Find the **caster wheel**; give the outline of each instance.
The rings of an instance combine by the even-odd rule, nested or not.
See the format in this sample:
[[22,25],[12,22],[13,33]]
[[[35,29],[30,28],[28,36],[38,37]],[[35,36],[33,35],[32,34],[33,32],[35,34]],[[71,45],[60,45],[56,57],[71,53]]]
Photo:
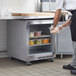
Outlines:
[[10,60],[13,60],[13,57],[10,57]]
[[26,65],[29,66],[33,63],[30,62],[27,62]]
[[49,60],[50,62],[54,62],[54,59],[50,58]]

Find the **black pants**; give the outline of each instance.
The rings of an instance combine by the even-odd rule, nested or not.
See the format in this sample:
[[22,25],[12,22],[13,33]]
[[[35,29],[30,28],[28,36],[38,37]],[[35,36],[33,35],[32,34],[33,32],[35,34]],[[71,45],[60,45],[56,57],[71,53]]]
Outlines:
[[70,27],[71,31],[72,41],[76,41],[76,10],[73,10],[69,12],[73,13],[72,14],[71,23]]

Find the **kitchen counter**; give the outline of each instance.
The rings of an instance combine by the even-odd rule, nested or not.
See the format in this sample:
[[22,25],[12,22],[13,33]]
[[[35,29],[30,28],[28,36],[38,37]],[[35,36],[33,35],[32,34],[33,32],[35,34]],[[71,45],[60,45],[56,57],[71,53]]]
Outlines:
[[38,18],[36,19],[43,18],[54,18],[54,13],[46,13],[40,12],[37,12],[33,13],[12,13],[12,16],[17,17],[22,17],[22,19],[33,19],[36,18],[34,19]]
[[48,18],[54,18],[54,13],[48,13],[38,12],[40,13],[36,12],[38,13],[12,13],[12,16],[10,16],[0,17],[0,20],[5,20],[18,19],[35,19]]
[[0,20],[7,20],[18,19],[22,19],[22,17],[18,17],[14,16],[16,17],[10,16],[11,17],[6,16],[8,17],[4,16],[6,17],[0,17]]
[[[52,13],[51,16],[48,12],[47,14],[41,13],[38,14],[37,12],[34,16],[34,13],[30,14],[32,13],[25,13],[25,15],[20,15],[16,16],[15,14],[15,17],[13,14],[15,13],[11,14],[14,16],[2,16],[0,14],[0,29],[1,27],[0,33],[1,31],[0,38],[0,42],[1,40],[0,44],[0,48],[3,50],[0,50],[1,51],[0,56],[1,57],[8,57],[7,53],[6,49],[7,51],[7,44],[6,46],[7,42],[7,28],[8,24],[11,25],[9,22],[12,21],[18,21],[18,23],[20,25],[19,23],[22,22],[21,24],[23,24],[24,21],[24,23],[29,20],[31,23],[31,20],[33,24],[37,23],[37,25],[39,21],[40,23],[41,24],[49,23],[49,24],[53,23],[53,19],[50,18],[54,18],[54,16]],[[49,21],[44,21],[43,23],[43,19],[49,19]],[[33,21],[34,18],[35,21]],[[38,20],[38,21],[36,20],[37,18]],[[12,25],[11,29],[13,27]],[[21,14],[22,14],[22,13],[21,12]],[[40,19],[41,19],[41,20],[40,21]],[[41,21],[42,21],[42,22],[41,23]],[[14,23],[13,22],[13,24],[14,24]],[[10,27],[10,26],[9,25],[9,27]],[[22,27],[23,26],[21,26],[21,27]]]
[[[48,59],[52,58],[51,59],[53,58],[54,50],[54,43],[53,41],[52,43],[52,38],[54,42],[54,36],[53,37],[50,33],[49,27],[53,24],[53,19],[50,19],[51,15],[50,17],[48,16],[50,18],[46,18],[47,16],[38,14],[34,15],[34,14],[27,16],[25,13],[26,16],[22,16],[24,17],[32,17],[36,18],[32,20],[33,19],[27,20],[9,20],[7,24],[7,30],[8,28],[7,32],[8,36],[7,35],[8,40],[7,38],[8,42],[7,40],[8,45],[7,46],[8,50],[8,54],[11,58],[12,57],[25,61],[27,62],[25,63],[29,64],[30,61],[34,61],[39,60]],[[35,45],[30,44],[29,46],[29,41],[32,41],[32,39],[35,40],[36,40],[37,43],[34,43],[34,41],[33,42],[34,44]],[[30,38],[29,36],[33,31],[34,33],[33,35],[37,36],[33,38],[32,35]],[[39,38],[38,34],[39,35],[38,31],[41,31],[42,32]],[[40,39],[42,40],[40,44],[38,43],[38,39],[40,43]],[[46,42],[42,43],[42,41],[46,41],[47,39],[47,44]],[[37,19],[37,16],[42,18],[38,19]],[[43,16],[46,17],[42,19]],[[51,43],[50,41],[51,39]]]

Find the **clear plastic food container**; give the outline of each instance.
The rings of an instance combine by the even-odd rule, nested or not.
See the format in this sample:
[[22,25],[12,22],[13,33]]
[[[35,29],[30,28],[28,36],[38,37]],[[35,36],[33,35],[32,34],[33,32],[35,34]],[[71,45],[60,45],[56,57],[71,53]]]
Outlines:
[[43,39],[42,42],[44,44],[50,43],[50,39]]
[[29,37],[34,37],[34,32],[30,32]]
[[34,36],[41,36],[42,31],[36,31],[34,34]]
[[42,44],[42,39],[37,39],[36,42],[36,44]]
[[35,44],[35,40],[29,40],[29,45],[34,45]]

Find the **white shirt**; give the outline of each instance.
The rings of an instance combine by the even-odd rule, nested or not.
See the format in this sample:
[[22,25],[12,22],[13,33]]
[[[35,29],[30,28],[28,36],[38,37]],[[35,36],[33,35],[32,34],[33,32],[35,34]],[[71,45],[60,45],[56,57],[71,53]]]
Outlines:
[[76,0],[56,0],[56,9],[62,9],[63,8],[67,10],[75,10],[76,8]]

